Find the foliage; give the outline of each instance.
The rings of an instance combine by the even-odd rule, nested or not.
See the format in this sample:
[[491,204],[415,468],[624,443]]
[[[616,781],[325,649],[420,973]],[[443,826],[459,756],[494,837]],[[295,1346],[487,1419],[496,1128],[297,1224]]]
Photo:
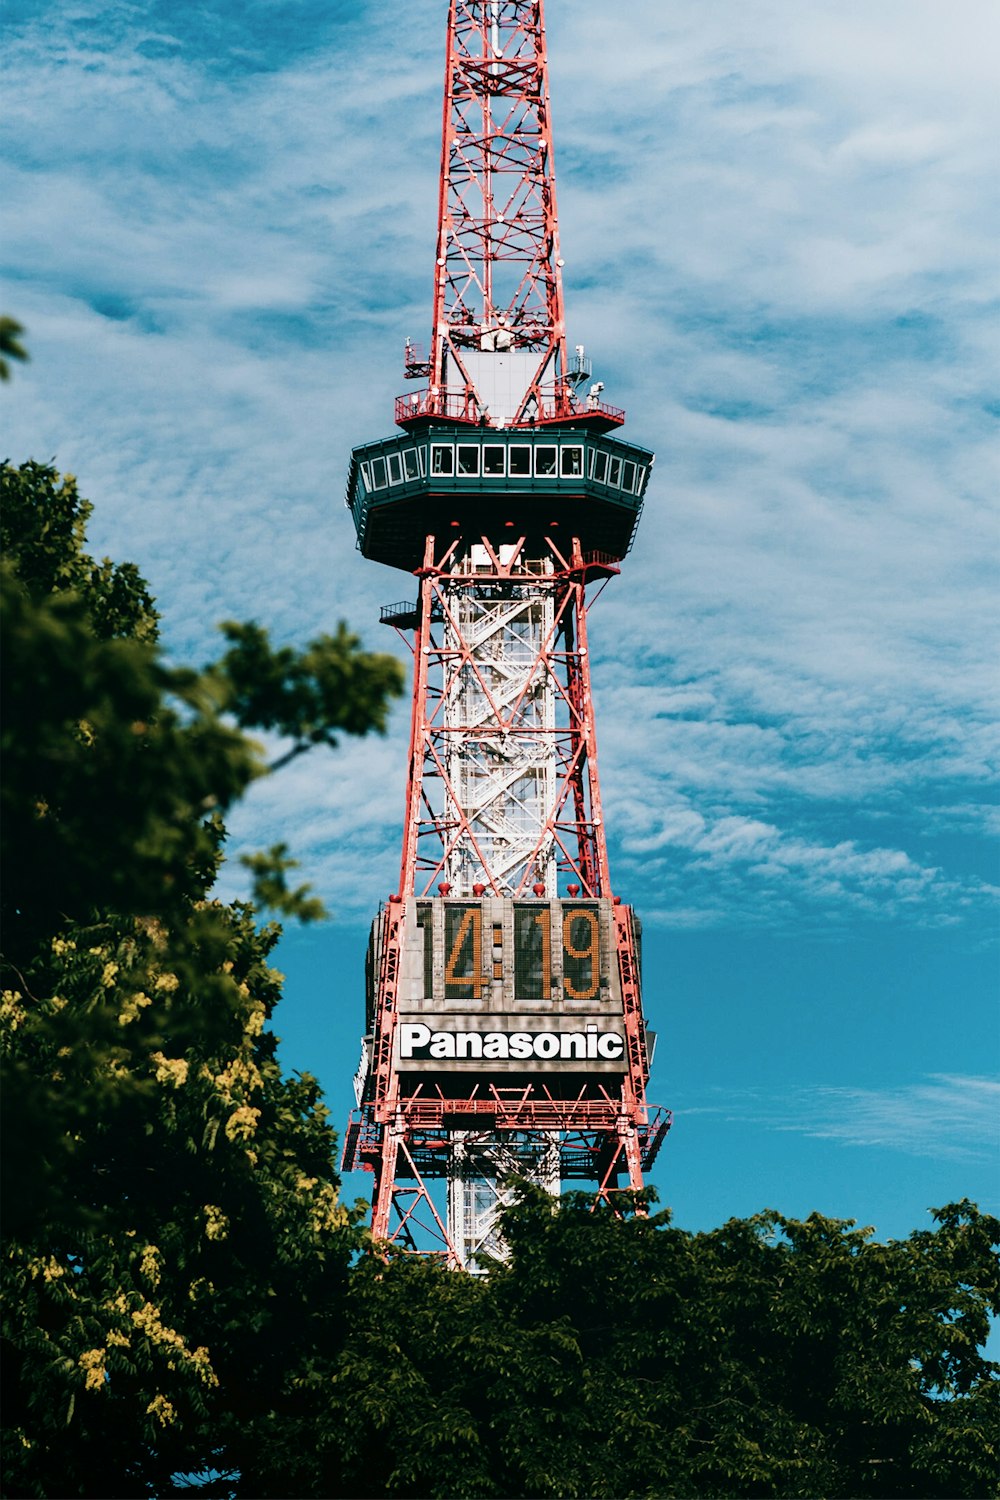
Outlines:
[[0,315],[0,381],[7,381],[10,377],[9,358],[25,361],[30,357],[20,340],[20,336],[24,331],[22,325],[15,319],[7,315]]
[[283,841],[268,849],[240,857],[240,861],[254,876],[254,898],[257,904],[304,922],[323,919],[326,915],[322,902],[309,894],[310,888],[307,883],[290,890],[287,884],[287,873],[298,866],[300,862],[289,856],[288,847]]
[[883,1245],[849,1223],[813,1215],[799,1223],[769,1211],[701,1235],[673,1229],[667,1214],[619,1220],[577,1195],[556,1206],[534,1190],[505,1219],[512,1261],[481,1281],[411,1259],[367,1260],[350,1278],[345,1341],[324,1359],[314,1358],[295,1388],[295,1405],[283,1406],[243,1440],[241,1494],[350,1496],[807,1497],[979,1497],[997,1494],[997,1368],[981,1356],[989,1308],[997,1309],[996,1223],[965,1202],[938,1212],[938,1228]]
[[[357,1238],[351,1216],[339,1203],[333,1137],[314,1079],[282,1077],[267,1022],[280,995],[281,976],[267,965],[279,929],[256,929],[251,908],[210,898],[224,838],[222,814],[267,767],[246,726],[300,735],[303,698],[315,694],[309,733],[316,744],[381,726],[400,671],[389,658],[366,655],[347,633],[272,655],[280,663],[250,706],[223,663],[198,672],[166,665],[158,653],[154,604],[135,567],[93,562],[82,548],[89,508],[71,477],[28,463],[3,469],[3,922],[2,1021],[5,1213],[5,1485],[9,1495],[129,1495],[166,1491],[175,1468],[218,1466],[219,1435],[263,1408],[299,1346],[339,1321],[339,1294]],[[259,857],[253,874],[283,910],[316,917],[319,904],[283,883],[291,862],[281,848]]]
[[[280,977],[265,962],[276,933],[257,933],[248,911],[208,904],[189,934],[186,966],[170,967],[177,950],[155,924],[107,924],[54,939],[45,998],[7,993],[4,1004],[9,1070],[4,1097],[21,1108],[21,1127],[39,1131],[49,1155],[27,1154],[35,1181],[16,1163],[7,1189],[16,1214],[7,1231],[7,1384],[5,1400],[7,1494],[132,1496],[163,1487],[174,1468],[212,1461],[220,1430],[234,1414],[267,1402],[272,1377],[335,1311],[355,1236],[337,1194],[332,1135],[314,1080],[282,1078],[266,1022],[278,997]],[[55,1110],[60,1133],[45,1121],[44,1110]],[[54,1181],[37,1173],[56,1168]]]
[[[313,641],[304,653],[272,648],[259,627],[226,627],[234,646],[220,662],[200,672],[164,666],[156,647],[156,611],[135,567],[93,563],[81,548],[90,506],[79,498],[73,478],[31,463],[2,471],[4,677],[3,682],[4,825],[2,906],[8,954],[17,965],[63,917],[87,921],[96,909],[173,917],[208,888],[217,865],[221,834],[220,817],[267,768],[260,748],[242,729],[272,728],[295,742],[334,744],[337,729],[356,734],[384,727],[387,701],[402,686],[399,665],[390,657],[363,653],[346,630]],[[272,856],[258,872],[287,911],[288,903]],[[269,664],[265,677],[252,692],[246,682],[250,658]]]
[[23,591],[35,606],[72,596],[85,606],[88,626],[99,641],[115,638],[154,642],[158,632],[158,616],[147,588],[135,564],[95,563],[84,550],[86,528],[93,511],[91,503],[79,495],[76,478],[70,474],[60,476],[52,466],[29,461],[19,467],[4,464],[0,470],[0,549]]
[[300,654],[289,648],[273,649],[265,631],[257,625],[228,622],[221,629],[232,644],[216,671],[222,706],[236,714],[241,723],[276,730],[293,739],[293,744],[271,768],[275,769],[315,745],[337,746],[336,729],[355,734],[385,730],[388,699],[400,689],[399,665],[391,656],[368,656],[364,673],[357,671],[359,640],[341,623],[334,635],[322,635]]

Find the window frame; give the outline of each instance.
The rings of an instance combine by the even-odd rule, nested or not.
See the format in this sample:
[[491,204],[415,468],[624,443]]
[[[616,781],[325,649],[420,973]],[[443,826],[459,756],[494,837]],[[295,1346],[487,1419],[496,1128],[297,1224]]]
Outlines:
[[[446,477],[455,478],[455,461],[454,444],[432,442],[430,446],[430,470],[432,478]],[[449,467],[445,469],[436,466],[436,460],[440,454],[448,454]]]
[[[483,444],[483,458],[482,477],[487,478],[501,478],[506,477],[507,467],[506,460],[507,446],[503,444]],[[500,454],[500,468],[487,471],[486,464],[486,453]]]
[[[582,478],[584,473],[583,451],[583,444],[562,444],[559,449],[559,477],[566,479]],[[577,467],[569,471],[566,466],[567,459],[576,457]]]

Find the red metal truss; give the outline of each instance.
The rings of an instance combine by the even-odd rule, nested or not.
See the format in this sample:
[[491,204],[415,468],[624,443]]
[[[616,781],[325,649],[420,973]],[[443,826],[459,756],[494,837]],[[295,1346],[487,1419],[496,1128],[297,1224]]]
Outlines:
[[491,421],[488,400],[480,399],[474,355],[508,352],[533,356],[524,369],[519,407],[507,420],[560,420],[572,409],[574,384],[567,365],[543,0],[449,0],[433,328],[429,357],[409,343],[405,370],[409,378],[430,377],[430,389],[400,401],[398,420],[432,414],[458,420]]
[[452,0],[449,18],[444,106],[437,273],[435,277],[435,340],[432,377],[440,384],[445,341],[455,350],[481,346],[482,334],[509,329],[516,348],[530,348],[547,357],[565,337],[542,0]]
[[[465,1264],[468,1246],[454,1244],[427,1187],[430,1181],[455,1175],[456,1139],[473,1158],[478,1149],[514,1150],[539,1157],[557,1141],[561,1172],[596,1183],[595,1202],[615,1203],[620,1173],[636,1192],[670,1124],[663,1110],[651,1116],[644,1097],[648,1066],[631,912],[614,901],[614,940],[622,1001],[627,1065],[620,1083],[585,1087],[576,1098],[560,1098],[541,1080],[513,1090],[471,1079],[465,1088],[454,1078],[449,1093],[420,1084],[404,1086],[393,1062],[406,901],[430,894],[554,896],[560,887],[585,900],[611,896],[599,785],[587,635],[587,583],[618,572],[614,559],[584,556],[576,538],[565,554],[550,539],[543,557],[528,555],[523,536],[498,545],[486,534],[476,543],[427,540],[417,605],[392,608],[389,618],[412,633],[414,676],[406,808],[399,890],[380,916],[376,1016],[372,1042],[368,1101],[349,1128],[344,1165],[374,1171],[373,1232],[376,1238],[410,1245],[418,1222],[450,1264]],[[496,835],[512,812],[525,817],[520,847]],[[528,781],[526,794],[513,795],[518,776]]]
[[[396,1098],[389,1122],[378,1119],[379,1110],[368,1105],[353,1114],[346,1133],[342,1164],[345,1170],[367,1169],[374,1173],[372,1237],[427,1253],[427,1234],[454,1268],[468,1264],[461,1247],[447,1231],[433,1198],[429,1183],[450,1176],[457,1137],[467,1151],[492,1152],[501,1141],[523,1159],[557,1147],[561,1178],[594,1184],[594,1207],[603,1204],[617,1211],[622,1194],[639,1192],[670,1128],[672,1115],[662,1108],[650,1109],[625,1086],[618,1096],[555,1101],[541,1089],[513,1100],[495,1092],[462,1100],[425,1097]],[[425,1244],[418,1245],[412,1238],[417,1221],[425,1232]]]
[[[399,891],[425,894],[441,883],[453,884],[456,850],[479,866],[463,884],[520,896],[540,881],[548,887],[561,875],[590,899],[608,894],[607,845],[601,808],[586,626],[586,583],[598,566],[583,556],[576,541],[567,557],[550,541],[546,560],[525,558],[523,537],[497,548],[484,536],[478,550],[438,543],[432,536],[427,542],[413,642],[414,682],[406,814]],[[499,834],[492,824],[515,803],[508,784],[528,762],[547,763],[551,772],[542,792],[535,776],[530,809],[522,801],[523,827],[519,841]],[[522,617],[529,596],[539,612],[534,639],[505,634],[504,609]],[[498,742],[511,768],[507,781],[495,766]],[[556,706],[549,722],[540,722],[537,706],[548,699]],[[503,649],[511,643],[522,655],[507,672]],[[471,722],[461,717],[462,704],[470,702],[477,713]],[[484,652],[482,635],[492,628],[493,655]],[[598,569],[605,577],[618,566],[603,561]],[[455,766],[463,770],[463,787],[455,786]],[[479,788],[481,806],[476,804],[469,782]]]
[[[430,1183],[447,1175],[448,1159],[454,1148],[455,1132],[448,1123],[455,1111],[454,1100],[443,1114],[435,1112],[431,1100],[418,1110],[419,1101],[409,1101],[401,1110],[396,1129],[388,1131],[377,1123],[369,1108],[353,1113],[346,1135],[343,1164],[345,1170],[370,1169],[377,1175],[372,1231],[378,1239],[427,1253],[427,1236],[456,1268],[462,1263],[459,1247],[453,1244],[433,1199]],[[463,1110],[470,1113],[475,1103],[483,1104],[481,1123],[462,1131],[465,1147],[489,1148],[500,1138],[513,1142],[520,1152],[533,1145],[541,1150],[558,1138],[563,1179],[595,1183],[594,1203],[617,1209],[621,1194],[636,1192],[642,1185],[642,1172],[650,1169],[671,1125],[671,1112],[657,1108],[648,1120],[634,1121],[611,1102],[608,1110],[594,1104],[591,1124],[590,1100],[551,1111],[543,1128],[532,1123],[542,1112],[529,1113],[525,1106],[501,1109],[495,1120],[490,1113],[491,1101],[465,1101]],[[418,1222],[426,1242],[418,1245],[413,1236]],[[627,1173],[628,1180],[623,1186],[617,1179]]]
[[[644,1168],[651,1166],[671,1120],[670,1112],[641,1102],[630,1116],[623,1108],[621,1094],[602,1091],[602,1097],[580,1095],[571,1099],[555,1098],[542,1086],[513,1091],[474,1085],[466,1098],[457,1099],[432,1089],[394,1100],[392,1119],[432,1142],[438,1132],[451,1132],[460,1118],[463,1128],[492,1133],[497,1130],[516,1132],[588,1132],[595,1137],[634,1126],[640,1135]],[[366,1107],[353,1113],[349,1128],[345,1167],[356,1170],[379,1145],[379,1110]]]

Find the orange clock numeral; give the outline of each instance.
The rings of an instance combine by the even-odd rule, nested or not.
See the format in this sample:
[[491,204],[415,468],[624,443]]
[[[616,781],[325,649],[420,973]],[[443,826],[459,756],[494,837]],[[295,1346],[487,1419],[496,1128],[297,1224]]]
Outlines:
[[[473,998],[480,999],[482,992],[482,910],[480,906],[469,906],[463,913],[448,956],[445,972],[445,991],[447,996],[449,989],[465,989],[471,986]],[[467,940],[471,940],[471,973],[461,974],[457,972]]]
[[541,931],[541,994],[539,998],[545,999],[549,998],[551,990],[551,937],[550,912],[546,910],[536,915],[535,920]]
[[[579,988],[567,972],[564,979],[564,988],[568,997],[575,1000],[591,1000],[597,995],[599,984],[599,931],[597,915],[593,910],[579,909],[565,913],[563,924],[564,972],[569,967],[564,958],[575,960],[581,965],[590,964],[577,975],[585,987]],[[589,930],[589,941],[582,947],[573,942],[573,924],[580,921],[586,922]],[[589,985],[585,977],[589,972]]]

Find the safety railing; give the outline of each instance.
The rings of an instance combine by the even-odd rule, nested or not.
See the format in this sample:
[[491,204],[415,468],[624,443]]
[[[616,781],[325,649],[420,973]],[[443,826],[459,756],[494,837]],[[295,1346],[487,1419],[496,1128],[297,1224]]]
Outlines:
[[[395,400],[394,417],[397,424],[434,417],[444,420],[494,427],[515,425],[508,422],[500,423],[488,417],[473,390],[429,387],[398,396]],[[523,427],[542,426],[553,423],[596,418],[609,425],[619,426],[625,421],[626,411],[590,396],[581,399],[571,394],[558,391],[552,395],[544,394],[534,416],[516,425]]]
[[594,397],[577,398],[569,395],[563,396],[557,395],[553,400],[543,400],[536,421],[542,425],[551,422],[559,422],[590,417],[598,417],[611,424],[620,425],[624,423],[626,415],[625,410],[605,403]]
[[466,390],[456,391],[441,390],[430,387],[397,397],[395,401],[395,421],[399,424],[419,418],[438,417],[444,420],[486,425],[486,417],[474,393]]

